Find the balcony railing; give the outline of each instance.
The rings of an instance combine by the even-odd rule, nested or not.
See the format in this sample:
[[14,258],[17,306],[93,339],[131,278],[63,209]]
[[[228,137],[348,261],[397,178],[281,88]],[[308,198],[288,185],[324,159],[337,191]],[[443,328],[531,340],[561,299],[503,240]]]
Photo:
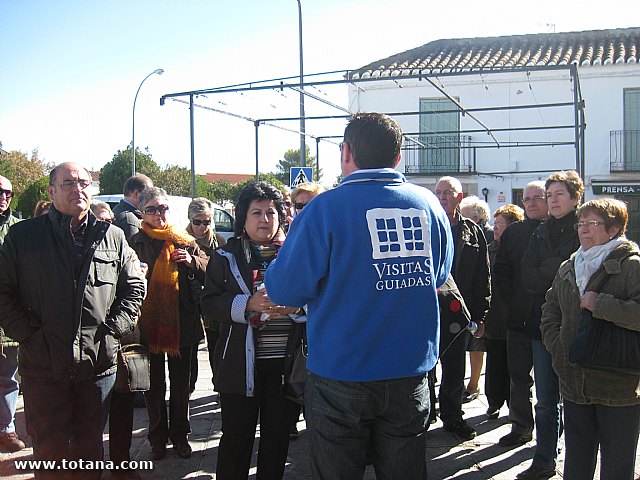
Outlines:
[[640,171],[640,130],[618,130],[610,132],[610,172],[629,171]]
[[430,135],[421,135],[417,138],[408,138],[403,148],[403,157],[405,161],[405,174],[412,174],[437,175],[449,173],[472,173],[476,172],[475,161],[475,150],[471,145],[471,136],[457,135]]

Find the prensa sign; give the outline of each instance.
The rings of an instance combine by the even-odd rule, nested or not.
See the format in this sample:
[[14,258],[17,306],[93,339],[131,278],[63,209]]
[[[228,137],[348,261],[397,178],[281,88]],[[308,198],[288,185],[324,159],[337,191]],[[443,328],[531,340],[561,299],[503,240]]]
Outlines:
[[592,190],[594,195],[640,195],[640,184],[617,184],[597,185],[592,185]]

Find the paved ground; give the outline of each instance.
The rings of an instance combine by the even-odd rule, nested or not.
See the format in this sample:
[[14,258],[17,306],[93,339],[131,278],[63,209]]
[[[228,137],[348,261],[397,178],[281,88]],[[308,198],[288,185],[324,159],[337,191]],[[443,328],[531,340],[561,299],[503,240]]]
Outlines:
[[[466,419],[478,430],[478,435],[474,440],[462,443],[452,434],[444,431],[440,421],[431,426],[428,435],[429,479],[434,480],[456,479],[463,480],[513,480],[518,473],[528,467],[535,448],[535,440],[518,448],[507,449],[497,445],[498,438],[511,431],[507,419],[507,407],[502,408],[500,419],[488,421],[484,415],[487,407],[485,398],[482,394],[479,399],[465,405]],[[196,389],[191,402],[191,421],[193,433],[189,439],[195,454],[188,460],[180,459],[170,448],[165,459],[155,462],[153,470],[140,472],[144,480],[180,479],[195,479],[202,480],[215,478],[215,469],[220,431],[220,410],[217,394],[212,390],[206,352],[203,345],[200,352],[200,373]],[[285,476],[287,480],[310,478],[306,452],[307,442],[305,424],[301,421],[298,425],[300,436],[291,442]],[[150,460],[150,450],[146,437],[146,409],[136,409],[132,453],[132,460]],[[31,459],[32,449],[28,448],[15,454],[0,453],[0,479],[23,480],[34,478],[30,472],[16,470],[14,460]],[[18,432],[30,448],[31,444],[25,430],[22,397],[20,397],[17,415]],[[376,479],[373,469],[369,466],[364,475],[365,480]],[[562,472],[563,457],[561,452],[557,471]],[[255,478],[255,456],[249,478]],[[640,475],[640,462],[636,461],[636,476]],[[108,451],[108,435],[105,434],[105,451]],[[108,480],[113,477],[105,473],[102,478]],[[553,479],[561,479],[562,475],[558,473]]]

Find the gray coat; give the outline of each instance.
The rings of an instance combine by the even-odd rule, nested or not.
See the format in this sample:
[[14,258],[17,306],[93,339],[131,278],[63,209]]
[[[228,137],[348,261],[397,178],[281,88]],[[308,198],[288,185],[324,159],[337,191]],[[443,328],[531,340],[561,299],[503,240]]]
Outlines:
[[[609,406],[627,406],[640,404],[640,376],[582,368],[569,362],[569,350],[579,327],[580,297],[576,281],[574,265],[575,254],[561,265],[551,287],[546,294],[546,302],[542,308],[541,330],[543,341],[551,355],[554,369],[559,377],[561,394],[565,399],[578,404],[597,404]],[[597,284],[603,275],[610,276],[598,294],[593,315],[634,331],[640,331],[640,251],[635,243],[628,241],[616,248],[606,259],[599,270],[594,273],[587,286]],[[624,258],[628,253],[633,253],[631,257]]]
[[134,251],[127,245],[123,232],[113,225],[99,221],[89,211],[82,255],[78,258],[70,226],[71,217],[60,214],[53,206],[48,215],[20,222],[11,228],[0,251],[0,324],[9,336],[20,343],[19,369],[22,376],[57,378],[65,377],[83,380],[114,373],[117,339],[133,330],[145,292],[144,280]]

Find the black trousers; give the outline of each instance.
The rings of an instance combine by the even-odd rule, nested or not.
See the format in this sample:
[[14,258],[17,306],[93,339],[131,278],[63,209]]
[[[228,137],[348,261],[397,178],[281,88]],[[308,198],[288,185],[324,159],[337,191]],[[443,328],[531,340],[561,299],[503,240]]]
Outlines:
[[[150,353],[150,389],[145,395],[149,419],[149,428],[148,439],[152,447],[158,445],[166,445],[169,438],[175,444],[187,441],[187,436],[191,432],[189,418],[189,400],[192,356],[192,349],[196,349],[197,345],[190,347],[180,348],[180,357],[175,357],[158,354]],[[169,416],[167,415],[166,392],[166,377],[165,366],[168,362],[170,387]]]
[[462,404],[462,399],[464,388],[464,382],[466,363],[466,349],[469,339],[470,334],[465,328],[460,335],[456,337],[441,355],[440,359],[442,370],[442,375],[439,393],[440,416],[444,425],[450,425],[462,420],[463,415]]
[[214,353],[217,342],[219,338],[219,330],[206,328],[205,331],[207,342],[207,346],[209,363],[211,368],[212,376],[212,382],[215,383],[215,367],[214,369],[215,361],[215,357]]
[[485,338],[486,358],[485,381],[485,392],[488,402],[490,408],[495,408],[499,409],[505,403],[509,404],[510,384],[510,377],[508,364],[507,347],[507,339],[493,339]]
[[512,424],[512,432],[520,434],[527,434],[533,432],[534,424],[532,394],[532,389],[534,382],[532,375],[533,363],[533,351],[530,337],[525,333],[513,330],[507,330],[507,351],[510,376],[510,388],[509,419]]
[[135,393],[128,392],[124,393],[113,390],[111,401],[109,416],[109,448],[110,460],[117,464],[123,461],[130,461],[130,450],[132,439],[132,435],[134,411],[134,403]]
[[298,406],[282,396],[283,359],[256,360],[255,375],[255,397],[247,397],[243,395],[220,393],[222,415],[222,435],[219,446],[216,473],[218,480],[244,480],[248,478],[258,416],[260,420],[260,439],[257,464],[257,480],[280,480],[283,476],[288,449],[292,415],[298,412]]

